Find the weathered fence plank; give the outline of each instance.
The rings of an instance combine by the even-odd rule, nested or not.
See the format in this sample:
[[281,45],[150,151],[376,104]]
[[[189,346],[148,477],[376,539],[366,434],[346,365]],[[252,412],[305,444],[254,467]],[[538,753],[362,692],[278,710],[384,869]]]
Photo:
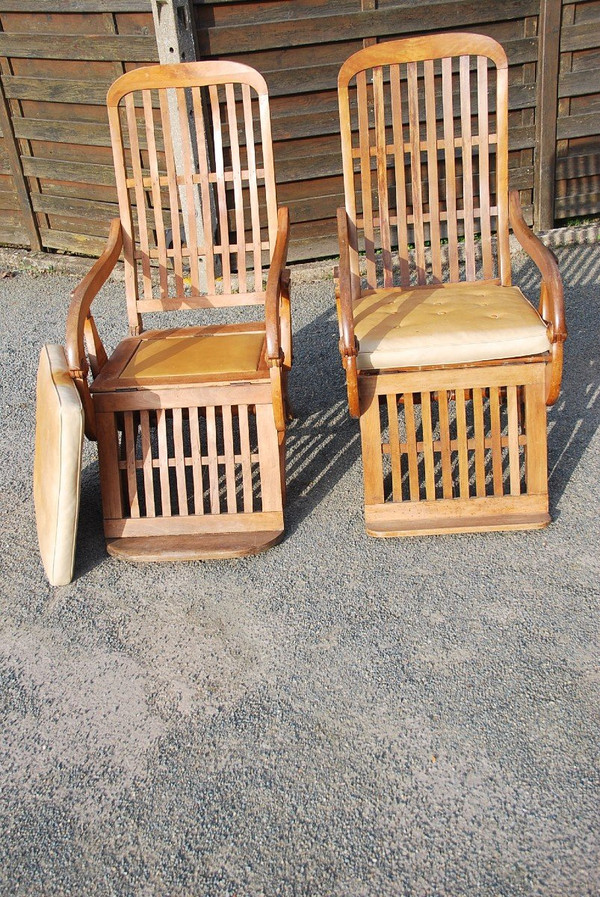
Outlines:
[[[194,0],[195,30],[202,55],[248,62],[265,74],[270,90],[279,199],[290,206],[293,221],[291,259],[336,255],[335,210],[342,201],[341,161],[338,132],[336,80],[342,62],[365,43],[435,30],[460,29],[488,33],[505,45],[510,65],[510,184],[521,191],[526,215],[543,229],[564,218],[600,213],[600,2],[596,0],[405,0],[288,0]],[[32,243],[26,220],[44,248],[98,254],[115,208],[114,180],[108,127],[104,109],[107,86],[123,71],[158,58],[150,0],[0,0],[0,58],[4,116],[0,115],[0,242]]]

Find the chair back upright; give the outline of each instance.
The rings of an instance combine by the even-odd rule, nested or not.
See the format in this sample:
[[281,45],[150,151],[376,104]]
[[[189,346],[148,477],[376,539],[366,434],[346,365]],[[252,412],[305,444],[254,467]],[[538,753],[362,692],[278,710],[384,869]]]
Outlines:
[[107,101],[123,237],[128,315],[131,332],[140,331],[142,312],[265,303],[265,268],[274,250],[277,226],[277,208],[268,95],[265,79],[251,67],[231,62],[195,62],[143,67],[122,75],[109,89]]
[[507,58],[502,47],[491,38],[477,34],[454,33],[404,39],[376,44],[353,54],[342,67],[338,80],[346,212],[349,220],[353,296],[360,293],[359,253],[366,254],[366,287],[408,286],[447,281],[497,280],[504,285],[511,284],[508,236]]

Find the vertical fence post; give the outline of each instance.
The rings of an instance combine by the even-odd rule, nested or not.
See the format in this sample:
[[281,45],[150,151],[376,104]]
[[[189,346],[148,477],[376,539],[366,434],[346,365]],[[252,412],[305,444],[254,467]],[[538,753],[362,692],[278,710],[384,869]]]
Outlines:
[[4,87],[0,76],[0,125],[5,142],[11,173],[19,204],[20,210],[23,215],[29,236],[31,250],[39,251],[43,249],[36,217],[32,205],[28,185],[22,168],[20,152],[14,133],[9,105],[5,95]]
[[[196,61],[197,57],[195,34],[194,9],[192,0],[151,0],[159,58],[160,64],[165,64]],[[181,127],[175,97],[169,94],[168,101],[175,165],[179,173],[184,170]],[[200,195],[198,188],[194,194],[194,211],[199,235],[204,233]],[[180,191],[180,199],[186,228],[188,219],[187,210],[188,198],[183,186]],[[197,157],[196,134],[194,128],[190,126],[188,142]],[[203,260],[200,258],[200,289],[206,289],[206,277]],[[211,216],[214,230],[216,226],[216,214],[211,190]],[[193,115],[192,97],[188,96],[188,108],[189,120]],[[197,170],[197,158],[195,164]]]
[[[377,4],[378,0],[361,0],[360,4],[361,6],[361,11],[373,10],[377,9]],[[371,46],[377,43],[377,37],[372,37],[368,38],[363,38],[363,47]]]
[[554,226],[555,175],[556,157],[556,124],[558,101],[558,87],[560,44],[560,33],[562,5],[561,0],[540,0],[538,35],[537,97],[535,170],[534,175],[534,228],[539,231],[546,231]]

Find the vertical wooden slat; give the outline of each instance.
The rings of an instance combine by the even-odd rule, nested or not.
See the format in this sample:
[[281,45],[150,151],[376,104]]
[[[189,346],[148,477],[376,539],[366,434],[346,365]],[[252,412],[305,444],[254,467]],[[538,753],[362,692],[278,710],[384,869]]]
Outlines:
[[402,502],[402,479],[399,430],[398,417],[397,396],[392,393],[386,396],[387,401],[389,444],[391,464],[392,480],[392,496],[394,501]]
[[409,475],[409,492],[411,501],[418,501],[420,496],[419,484],[418,461],[414,398],[412,393],[404,393],[405,424],[407,437],[407,448]]
[[209,184],[209,164],[207,150],[207,140],[205,132],[204,113],[200,88],[196,87],[191,89],[196,131],[196,143],[198,155],[198,166],[201,179],[200,183],[201,197],[201,209],[203,225],[204,252],[207,289],[209,294],[215,294],[215,281],[214,250],[212,207],[211,196]]
[[400,272],[400,281],[403,286],[408,286],[410,282],[408,255],[408,239],[407,216],[405,159],[400,78],[400,65],[390,65],[390,81],[394,154],[394,165],[396,196],[396,211],[398,234],[398,248]]
[[212,514],[220,514],[219,481],[216,420],[215,406],[206,406],[207,447],[209,480],[210,506]]
[[259,202],[256,168],[256,152],[255,148],[251,93],[249,85],[243,84],[242,89],[243,105],[245,132],[249,187],[254,269],[254,288],[257,292],[262,290],[262,263]]
[[199,415],[197,407],[190,407],[189,412],[190,442],[191,448],[194,497],[194,515],[204,515],[204,490],[202,466],[202,451],[199,427]]
[[411,61],[407,66],[409,121],[409,138],[411,149],[411,177],[415,251],[417,280],[418,284],[424,284],[426,280],[425,257],[425,241],[423,215],[422,181],[421,164],[420,133],[418,83],[418,72],[417,63]]
[[547,459],[546,410],[543,377],[540,382],[529,384],[524,387],[525,395],[526,464],[526,481],[528,494],[542,494],[547,492]]
[[[187,102],[184,89],[176,88],[176,96],[184,169],[183,173],[186,211],[186,243],[189,254],[190,278],[192,295],[200,294],[199,252],[198,237],[196,219],[195,186],[192,180],[193,171],[192,166],[193,155]],[[203,202],[203,215],[207,214]]]
[[473,161],[472,156],[473,150],[471,120],[471,104],[469,56],[461,56],[459,64],[461,138],[461,149],[463,193],[464,233],[465,240],[464,245],[465,253],[466,279],[472,281],[475,277],[474,211],[473,198]]
[[437,132],[434,65],[433,60],[425,60],[424,65],[427,153],[428,189],[430,224],[430,235],[433,281],[440,282],[442,278],[440,217],[439,201]]
[[277,434],[274,423],[272,406],[260,404],[256,406],[256,421],[258,440],[262,511],[281,511],[283,506],[281,485],[280,466],[281,462]]
[[475,479],[475,489],[477,497],[483,497],[486,493],[485,447],[485,431],[483,397],[483,390],[475,387],[472,391],[473,421],[474,423],[474,433]]
[[247,288],[244,210],[242,187],[242,171],[241,167],[235,94],[233,84],[227,84],[225,88],[226,92],[226,104],[233,178],[236,229],[237,265],[238,280],[240,292],[245,293]]
[[446,183],[446,204],[448,251],[450,275],[450,281],[455,282],[459,280],[458,248],[457,213],[456,186],[456,167],[454,137],[454,122],[452,76],[452,62],[450,58],[442,59],[442,92],[444,144],[444,156]]
[[171,230],[173,251],[173,266],[175,277],[175,291],[177,296],[184,296],[184,290],[182,260],[182,245],[180,219],[179,194],[177,184],[177,174],[175,161],[173,153],[173,141],[169,108],[166,90],[158,90],[159,99],[161,126],[163,135],[165,159],[167,172]]
[[133,177],[135,181],[135,193],[137,210],[139,245],[142,255],[141,261],[142,267],[144,298],[148,300],[152,299],[152,290],[150,266],[146,194],[142,182],[143,175],[139,143],[137,123],[133,93],[125,95],[125,105],[129,136]]
[[489,389],[491,431],[492,457],[492,467],[494,495],[503,495],[503,480],[502,457],[501,432],[500,409],[500,394],[499,387],[494,386]]
[[438,393],[438,400],[440,431],[441,455],[442,482],[443,498],[453,498],[452,477],[452,466],[449,413],[448,394],[447,390],[441,389]]
[[520,463],[519,440],[518,401],[517,387],[510,385],[507,389],[508,444],[510,495],[520,495]]
[[469,498],[469,467],[467,437],[466,418],[465,389],[456,389],[455,394],[456,417],[457,429],[458,464],[459,472],[459,492],[461,498]]
[[363,70],[356,75],[358,111],[360,159],[360,170],[363,224],[365,251],[367,263],[367,280],[369,287],[376,287],[375,245],[374,240],[373,213],[371,175],[370,133],[366,74]]
[[491,234],[490,205],[490,185],[488,100],[488,77],[487,58],[479,56],[477,60],[478,121],[479,150],[478,154],[480,223],[483,267],[483,277],[490,280],[493,276],[493,264]]
[[506,67],[502,68],[498,67],[496,75],[496,120],[497,140],[496,163],[496,199],[498,211],[497,224],[498,256],[499,275],[502,285],[511,285],[511,268],[508,225],[509,225],[508,214],[508,75]]
[[373,393],[364,403],[361,413],[360,421],[364,474],[364,491],[366,504],[378,504],[384,502],[382,456],[379,399],[377,395]]
[[240,437],[240,448],[242,471],[243,497],[244,513],[251,513],[253,510],[253,492],[249,422],[248,405],[238,405],[238,414]]
[[277,206],[273,151],[269,103],[268,94],[259,94],[258,99],[260,120],[261,124],[261,145],[263,161],[265,191],[270,249],[271,255],[274,250],[277,232]]
[[152,105],[152,91],[142,90],[142,98],[150,173],[153,211],[159,267],[159,279],[160,297],[163,299],[168,297],[167,261],[165,228],[162,208],[162,200],[159,179],[159,172],[155,138],[154,115]]
[[236,487],[235,476],[235,459],[233,430],[232,419],[232,409],[230,405],[223,405],[222,410],[223,434],[225,465],[226,494],[227,510],[228,514],[237,513]]
[[384,287],[392,286],[393,280],[389,212],[385,114],[385,102],[383,68],[379,66],[373,70],[373,87],[377,174],[378,196],[378,208],[384,280]]
[[152,455],[150,432],[149,412],[146,410],[140,410],[140,421],[141,443],[145,500],[146,512],[147,517],[156,517],[154,490],[153,460]]
[[105,520],[121,519],[124,515],[119,458],[118,435],[115,416],[112,412],[104,413],[98,412],[96,416],[96,424],[99,452],[99,467],[103,514]]
[[139,518],[140,514],[139,498],[138,493],[136,463],[136,438],[137,432],[134,434],[134,412],[130,411],[123,412],[124,424],[125,454],[127,483],[130,513],[131,518]]
[[421,392],[421,399],[423,440],[423,450],[425,473],[426,500],[435,500],[436,496],[435,485],[435,469],[433,445],[431,404],[431,392]]
[[169,463],[166,418],[166,413],[165,409],[157,409],[157,416],[158,446],[158,455],[161,493],[162,516],[167,517],[171,516],[170,480],[169,475]]
[[188,506],[185,457],[183,438],[183,417],[181,408],[173,408],[173,435],[176,481],[177,485],[178,507],[180,516],[189,516]]
[[213,125],[213,147],[215,170],[217,181],[217,197],[220,243],[221,247],[223,287],[225,293],[231,293],[231,248],[229,240],[226,191],[221,113],[220,109],[218,87],[210,84],[209,91]]

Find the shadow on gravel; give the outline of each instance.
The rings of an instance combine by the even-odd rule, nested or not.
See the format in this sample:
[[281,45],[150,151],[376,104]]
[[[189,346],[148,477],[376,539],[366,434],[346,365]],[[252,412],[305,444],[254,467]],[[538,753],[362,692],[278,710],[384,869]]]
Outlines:
[[86,574],[106,559],[106,551],[104,538],[98,463],[95,461],[87,465],[82,472],[80,500],[80,508],[75,560],[74,579],[78,578]]
[[[555,406],[549,409],[548,426],[548,447],[550,506],[550,514],[555,520],[560,514],[558,504],[591,439],[600,425],[600,339],[597,302],[600,273],[600,245],[595,253],[590,246],[576,245],[560,250],[559,263],[564,284],[567,324],[569,335],[566,343],[562,389],[561,394]],[[527,264],[516,279],[527,295],[532,299],[537,294],[539,278],[533,264]]]
[[[295,416],[288,429],[287,464],[286,539],[360,458],[359,424],[348,416],[344,376],[337,347],[338,335],[334,311],[332,307],[294,334],[294,365],[290,381],[290,393]],[[83,576],[106,558],[103,530],[98,463],[92,460],[82,471],[80,515],[77,540],[75,578]]]
[[[290,393],[295,416],[288,429],[287,458],[287,532],[288,536],[311,513],[351,467],[358,462],[360,455],[360,439],[358,422],[348,416],[345,381],[338,350],[338,326],[333,306],[294,335],[294,367],[290,381]],[[362,501],[362,494],[357,500]]]

